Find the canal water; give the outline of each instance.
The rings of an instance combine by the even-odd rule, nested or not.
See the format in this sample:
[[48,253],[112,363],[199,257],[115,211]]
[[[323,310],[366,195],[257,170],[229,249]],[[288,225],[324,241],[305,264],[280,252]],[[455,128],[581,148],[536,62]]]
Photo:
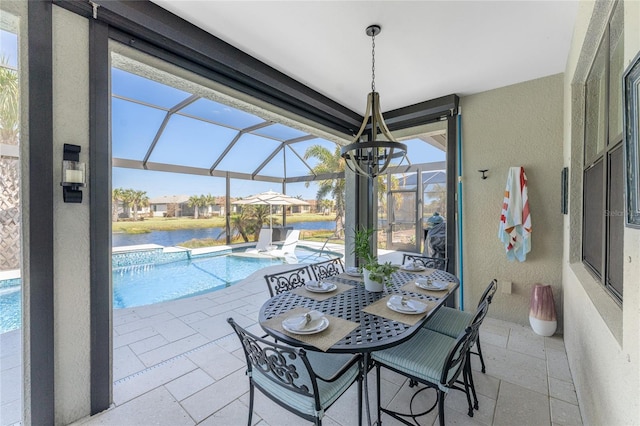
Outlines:
[[[155,231],[144,234],[136,234],[116,233],[112,234],[112,246],[115,247],[132,245],[151,244],[156,244],[169,247],[177,245],[193,239],[224,239],[223,228],[219,227],[213,228],[191,229],[168,231]],[[287,224],[287,227],[292,227],[293,229],[312,230],[335,230],[335,221],[319,221],[317,222],[303,222]]]

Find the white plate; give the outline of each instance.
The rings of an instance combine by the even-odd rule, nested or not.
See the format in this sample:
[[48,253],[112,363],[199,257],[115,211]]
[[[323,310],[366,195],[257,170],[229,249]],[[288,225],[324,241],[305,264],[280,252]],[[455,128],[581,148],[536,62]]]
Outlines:
[[326,329],[329,325],[329,320],[324,316],[318,319],[313,320],[302,329],[298,329],[297,324],[299,324],[302,318],[300,315],[295,317],[285,319],[282,323],[282,327],[287,331],[296,334],[313,334],[318,333]]
[[400,313],[409,314],[420,314],[426,311],[428,306],[424,303],[414,299],[406,298],[406,306],[402,305],[402,296],[398,295],[394,295],[387,301],[387,305],[390,309]]
[[311,292],[320,293],[324,293],[331,292],[337,289],[336,284],[327,282],[319,282],[312,280],[305,282],[305,289]]
[[427,290],[436,291],[444,291],[448,289],[448,284],[447,282],[439,281],[431,281],[431,284],[429,284],[424,280],[416,280],[415,284],[420,288]]
[[356,267],[347,267],[345,272],[346,272],[347,275],[357,277],[361,277],[362,275],[362,273],[358,272],[358,268]]
[[401,269],[405,271],[412,272],[417,272],[424,271],[425,269],[425,267],[420,265],[412,266],[405,265],[401,265],[400,268]]

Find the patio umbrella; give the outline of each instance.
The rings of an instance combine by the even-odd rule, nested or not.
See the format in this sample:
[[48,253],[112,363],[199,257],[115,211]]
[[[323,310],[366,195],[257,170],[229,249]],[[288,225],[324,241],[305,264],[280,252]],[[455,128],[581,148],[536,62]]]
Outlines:
[[[309,205],[306,201],[280,193],[272,191],[269,191],[261,193],[243,199],[234,201],[232,204],[243,205],[269,205],[270,215],[270,230],[272,231],[272,206],[277,205],[287,206],[294,205]],[[270,236],[270,246],[271,244],[272,233],[271,231]]]

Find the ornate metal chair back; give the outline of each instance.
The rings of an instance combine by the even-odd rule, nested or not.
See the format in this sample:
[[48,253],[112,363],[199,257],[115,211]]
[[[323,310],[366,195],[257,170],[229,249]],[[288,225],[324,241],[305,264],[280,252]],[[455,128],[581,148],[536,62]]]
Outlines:
[[404,264],[408,261],[414,261],[426,268],[437,269],[441,270],[446,271],[448,266],[448,258],[437,258],[425,256],[418,255],[404,254],[402,263]]
[[283,292],[288,291],[303,286],[306,281],[312,279],[311,273],[308,266],[305,266],[284,272],[267,275],[264,276],[271,296],[272,297]]
[[344,266],[340,258],[335,258],[329,260],[317,263],[311,264],[311,268],[314,274],[316,280],[320,280],[343,273],[345,271]]
[[484,291],[479,301],[478,306],[480,306],[485,300],[490,304],[491,304],[493,296],[494,296],[497,290],[497,280],[493,279]]
[[320,402],[318,396],[317,377],[311,368],[304,349],[278,344],[252,334],[238,325],[232,318],[226,319],[241,341],[247,364],[247,374],[252,382],[266,393],[273,393],[264,387],[256,384],[255,375],[260,374],[279,386],[293,392],[315,399],[317,409],[320,410]]

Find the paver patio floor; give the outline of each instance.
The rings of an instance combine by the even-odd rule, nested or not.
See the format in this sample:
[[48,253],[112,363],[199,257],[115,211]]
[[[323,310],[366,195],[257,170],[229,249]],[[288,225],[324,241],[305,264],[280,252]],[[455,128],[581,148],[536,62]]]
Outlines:
[[[297,265],[278,265],[258,272],[239,283],[225,289],[194,297],[142,307],[115,310],[113,318],[113,407],[104,412],[75,423],[85,425],[242,425],[247,423],[248,403],[248,380],[245,375],[245,361],[239,342],[225,319],[232,317],[242,326],[258,334],[263,334],[257,322],[259,309],[269,296],[263,277],[265,273],[294,267]],[[480,408],[471,419],[467,416],[466,399],[462,392],[453,392],[445,399],[447,424],[484,425],[524,425],[583,424],[561,335],[548,338],[537,336],[527,327],[487,317],[480,333],[487,370],[486,374],[480,373],[478,358],[473,356],[474,376],[479,397]],[[256,392],[253,423],[262,426],[300,425],[306,423]],[[403,377],[384,371],[382,401],[384,406],[409,411],[408,402],[415,391]],[[357,401],[356,389],[352,388],[328,410],[322,422],[326,425],[356,425],[358,415],[353,409]],[[425,391],[412,407],[414,411],[433,404],[435,392]],[[2,363],[3,411],[12,407],[5,405],[7,380],[12,376]],[[437,413],[432,413],[420,419],[420,424],[430,425],[437,421]],[[20,419],[6,417],[9,411],[0,417],[1,425],[11,424]],[[389,253],[380,258],[397,262],[402,253]],[[400,423],[388,417],[383,417],[384,425],[395,425]],[[371,371],[369,382],[375,385],[375,371]],[[375,393],[371,385],[370,398]]]

